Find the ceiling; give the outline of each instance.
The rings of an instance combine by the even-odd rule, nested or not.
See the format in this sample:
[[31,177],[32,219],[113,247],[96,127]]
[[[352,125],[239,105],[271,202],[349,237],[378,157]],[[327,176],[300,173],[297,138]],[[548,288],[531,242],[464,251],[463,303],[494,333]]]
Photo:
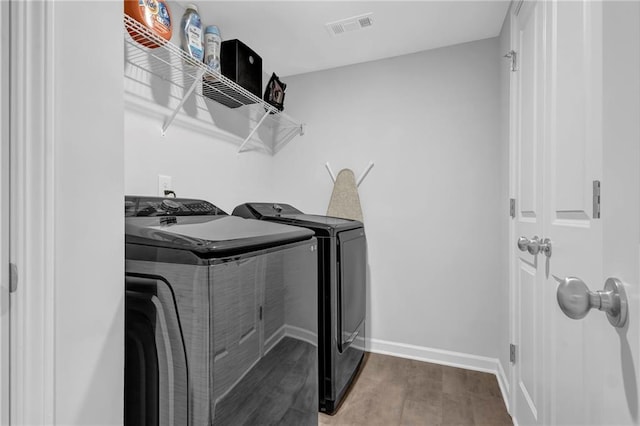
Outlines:
[[[280,77],[316,71],[391,57],[498,36],[509,5],[509,0],[493,1],[459,1],[455,0],[441,1],[207,1],[199,0],[198,5],[203,25],[217,25],[220,29],[223,40],[240,39],[263,58],[263,70],[269,74],[275,71]],[[325,26],[326,23],[362,14],[372,12],[373,26],[333,37]],[[172,13],[176,23],[183,12],[180,7],[173,7]],[[184,7],[188,2],[180,1],[177,5]]]

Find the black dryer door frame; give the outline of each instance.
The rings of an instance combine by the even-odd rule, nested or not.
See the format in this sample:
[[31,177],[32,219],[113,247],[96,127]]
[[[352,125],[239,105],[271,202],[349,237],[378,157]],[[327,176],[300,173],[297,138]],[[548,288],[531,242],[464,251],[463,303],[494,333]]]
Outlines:
[[338,348],[341,354],[351,345],[362,331],[366,313],[366,238],[363,227],[338,233],[336,242],[337,248],[337,330],[338,334],[337,338]]

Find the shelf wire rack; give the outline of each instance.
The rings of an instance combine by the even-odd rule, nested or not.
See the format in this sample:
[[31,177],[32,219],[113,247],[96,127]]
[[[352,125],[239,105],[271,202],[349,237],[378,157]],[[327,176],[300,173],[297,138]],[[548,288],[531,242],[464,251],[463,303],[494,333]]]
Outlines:
[[[132,66],[158,77],[182,89],[184,94],[180,101],[163,123],[162,134],[164,135],[187,100],[193,94],[201,97],[206,101],[213,101],[230,108],[241,111],[249,118],[251,130],[238,149],[241,153],[251,139],[257,140],[266,145],[271,154],[275,154],[279,149],[296,136],[304,134],[304,125],[298,122],[223,75],[204,64],[191,58],[186,52],[171,42],[160,37],[134,19],[125,14],[124,19],[126,56],[126,62]],[[269,130],[260,133],[260,137],[254,137],[261,127]]]

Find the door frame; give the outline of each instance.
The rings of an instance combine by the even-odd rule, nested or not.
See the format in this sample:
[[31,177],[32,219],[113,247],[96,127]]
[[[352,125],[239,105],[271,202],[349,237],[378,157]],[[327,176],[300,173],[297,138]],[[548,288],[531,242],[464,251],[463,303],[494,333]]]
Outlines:
[[[518,201],[516,197],[517,192],[516,187],[516,170],[515,163],[517,159],[516,154],[516,145],[517,127],[516,115],[514,112],[514,107],[517,103],[517,74],[511,69],[509,73],[509,106],[508,110],[509,114],[508,122],[509,130],[508,150],[509,168],[508,174],[509,180],[508,188],[509,198],[515,200],[514,215],[509,222],[508,239],[508,271],[509,283],[508,287],[509,313],[509,341],[512,345],[516,340],[516,328],[515,305],[516,305],[515,276],[516,270],[514,257],[511,244],[516,241],[515,222],[515,218],[517,217]],[[516,384],[515,369],[514,363],[510,359],[509,368],[509,409],[511,416],[515,415],[515,402],[516,395],[515,388]],[[510,23],[509,30],[509,49],[514,50],[515,29],[514,28],[514,11],[521,0],[517,1],[512,1],[511,6],[508,11],[508,18]]]
[[10,15],[10,2],[0,2],[0,101],[0,231],[0,353],[0,426],[9,425],[10,415],[10,311],[9,295],[10,285],[9,247],[10,219],[9,193],[10,189],[10,131],[9,126],[11,118],[10,89]]
[[10,71],[10,187],[9,191],[11,227],[9,256],[17,271],[17,285],[10,297],[11,344],[10,349],[10,424],[55,424],[55,342],[54,338],[55,322],[54,217],[55,213],[54,148],[54,16],[55,2],[42,1],[30,2],[10,0],[10,58],[9,63]]

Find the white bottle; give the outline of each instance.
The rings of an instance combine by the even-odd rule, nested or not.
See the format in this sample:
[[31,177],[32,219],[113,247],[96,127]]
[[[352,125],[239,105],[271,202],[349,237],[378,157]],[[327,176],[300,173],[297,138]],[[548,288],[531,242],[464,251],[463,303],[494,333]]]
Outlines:
[[206,26],[204,39],[205,51],[205,56],[204,63],[213,71],[220,73],[221,71],[220,56],[221,36],[218,27],[214,25]]
[[181,25],[182,47],[189,57],[195,61],[202,62],[204,57],[204,53],[202,37],[202,26],[197,6],[193,4],[188,4],[185,12],[182,18]]

